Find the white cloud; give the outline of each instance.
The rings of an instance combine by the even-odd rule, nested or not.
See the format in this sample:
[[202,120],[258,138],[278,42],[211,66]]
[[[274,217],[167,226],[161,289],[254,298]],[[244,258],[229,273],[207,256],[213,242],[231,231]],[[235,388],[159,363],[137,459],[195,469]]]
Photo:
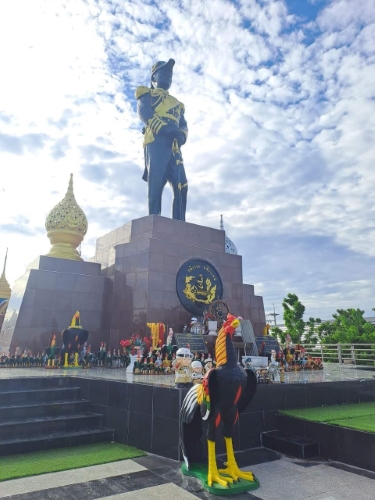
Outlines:
[[[0,32],[2,77],[0,81],[0,162],[2,174],[0,194],[1,224],[0,249],[10,246],[8,275],[11,282],[23,272],[24,265],[49,248],[42,230],[46,214],[64,196],[70,172],[74,172],[77,201],[90,214],[88,235],[83,245],[85,256],[92,256],[94,239],[130,219],[146,214],[146,185],[141,179],[143,164],[140,124],[135,112],[133,93],[138,84],[148,84],[150,67],[157,60],[177,59],[171,93],[185,103],[190,135],[183,152],[190,186],[188,210],[189,221],[217,227],[219,214],[224,212],[231,239],[245,238],[249,246],[255,235],[324,237],[375,264],[374,200],[375,66],[374,54],[375,14],[371,0],[337,0],[320,9],[317,19],[302,21],[289,11],[282,0],[232,2],[223,0],[200,2],[162,0],[156,4],[149,1],[66,0],[62,2],[15,0],[0,6]],[[285,294],[297,289],[307,270],[303,268],[281,287],[276,287],[268,277],[252,274],[244,245],[245,275],[262,284],[262,294],[280,302]],[[331,294],[320,296],[311,289],[306,298],[314,311],[330,303]],[[33,237],[10,231],[26,214]],[[335,305],[346,302],[345,280],[336,280]],[[372,308],[365,294],[357,294],[355,306]],[[348,277],[353,289],[365,276]],[[328,285],[332,277],[328,268],[321,280]],[[169,216],[169,206],[162,212]],[[277,265],[271,254],[268,260]]]

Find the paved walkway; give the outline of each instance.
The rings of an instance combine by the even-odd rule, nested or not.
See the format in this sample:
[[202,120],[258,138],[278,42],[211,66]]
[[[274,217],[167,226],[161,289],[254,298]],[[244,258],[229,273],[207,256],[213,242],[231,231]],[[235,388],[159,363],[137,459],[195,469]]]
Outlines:
[[[230,497],[215,497],[204,491],[196,479],[184,476],[180,472],[180,463],[151,455],[132,460],[121,461],[108,464],[8,481],[0,482],[0,498],[5,500],[133,500],[142,498],[153,500],[181,500],[230,498],[238,500],[273,500],[277,499],[298,500],[373,500],[375,496],[375,474],[333,462],[311,462],[288,458],[271,451],[259,449],[241,457],[241,467],[246,459],[254,464],[243,469],[253,471],[260,481],[261,487],[252,494],[246,493]],[[273,460],[260,463],[253,463],[267,459]]]

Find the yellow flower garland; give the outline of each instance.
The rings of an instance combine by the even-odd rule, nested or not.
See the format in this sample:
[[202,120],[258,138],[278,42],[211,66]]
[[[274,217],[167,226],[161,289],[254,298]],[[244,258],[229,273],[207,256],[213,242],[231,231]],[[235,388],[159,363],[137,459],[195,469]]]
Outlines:
[[159,341],[159,333],[161,328],[159,327],[162,327],[163,334],[165,331],[165,325],[162,323],[147,323],[147,327],[150,328],[151,332],[151,336],[152,342],[151,350],[153,350],[157,348]]

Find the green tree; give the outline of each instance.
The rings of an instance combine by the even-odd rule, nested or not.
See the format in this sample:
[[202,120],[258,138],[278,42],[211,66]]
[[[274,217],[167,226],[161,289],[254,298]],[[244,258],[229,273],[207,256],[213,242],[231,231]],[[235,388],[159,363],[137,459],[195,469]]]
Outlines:
[[323,343],[375,343],[375,325],[367,322],[364,317],[364,311],[358,309],[350,308],[348,309],[338,309],[337,313],[333,314],[334,321],[321,323],[321,324],[318,328],[318,336]]
[[307,332],[305,332],[305,337],[304,342],[308,344],[312,343],[316,343],[319,338],[318,328],[321,324],[322,322],[320,318],[315,318],[310,317],[308,321],[304,324],[307,328]]
[[271,335],[275,338],[282,344],[284,344],[286,339],[286,332],[282,331],[279,327],[275,326],[274,325],[271,329]]
[[317,329],[317,333],[318,337],[322,344],[323,343],[334,343],[332,336],[334,332],[334,330],[333,323],[329,321],[324,321],[319,325]]
[[290,335],[293,343],[301,342],[301,337],[304,332],[305,327],[305,323],[303,317],[305,311],[305,307],[300,301],[297,295],[289,293],[282,303],[284,311],[283,316],[284,321],[287,331]]

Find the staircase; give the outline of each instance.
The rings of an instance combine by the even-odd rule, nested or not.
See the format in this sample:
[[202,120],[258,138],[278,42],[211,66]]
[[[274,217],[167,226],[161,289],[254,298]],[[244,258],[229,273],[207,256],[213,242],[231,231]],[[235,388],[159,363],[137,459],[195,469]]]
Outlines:
[[291,456],[302,459],[309,459],[318,457],[320,454],[320,448],[319,443],[313,440],[278,430],[272,430],[274,431],[263,432],[261,435],[262,446],[282,453]]
[[103,441],[112,441],[114,437],[114,431],[101,425],[102,415],[90,411],[91,405],[89,401],[80,398],[80,387],[69,386],[69,378],[52,377],[38,378],[29,377],[16,379],[0,379],[0,456],[87,444]]

